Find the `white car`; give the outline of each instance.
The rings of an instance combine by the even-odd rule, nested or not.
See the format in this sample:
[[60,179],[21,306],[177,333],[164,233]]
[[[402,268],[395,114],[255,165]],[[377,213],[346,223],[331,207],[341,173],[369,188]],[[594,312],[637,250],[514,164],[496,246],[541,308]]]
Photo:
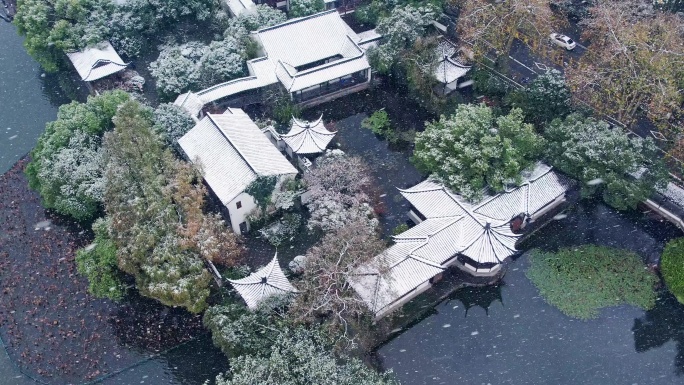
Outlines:
[[564,48],[569,51],[575,48],[576,47],[576,43],[569,37],[565,35],[556,33],[551,33],[549,37],[552,43],[553,43]]

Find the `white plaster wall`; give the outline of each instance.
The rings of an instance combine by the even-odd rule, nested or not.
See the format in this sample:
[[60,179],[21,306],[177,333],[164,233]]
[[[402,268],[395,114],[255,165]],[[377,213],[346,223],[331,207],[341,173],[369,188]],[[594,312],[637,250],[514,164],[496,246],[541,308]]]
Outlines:
[[[243,222],[247,222],[247,229],[249,232],[250,224],[246,220],[247,215],[257,206],[253,198],[247,193],[244,192],[240,194],[226,205],[229,213],[231,225],[233,230],[236,234],[240,234],[240,230],[239,225]],[[237,207],[237,202],[241,202],[241,207],[239,210]]]

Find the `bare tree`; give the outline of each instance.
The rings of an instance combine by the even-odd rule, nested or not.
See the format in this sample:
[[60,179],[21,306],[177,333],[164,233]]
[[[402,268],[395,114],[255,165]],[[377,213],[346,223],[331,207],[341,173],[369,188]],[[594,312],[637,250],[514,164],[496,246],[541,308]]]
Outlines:
[[508,55],[515,39],[521,40],[532,49],[538,52],[547,45],[548,35],[562,23],[562,19],[551,11],[548,0],[509,0],[498,3],[487,0],[450,0],[462,10],[458,20],[457,30],[461,39],[472,44],[475,55],[481,57],[492,51],[499,55]]
[[321,242],[308,251],[304,272],[300,280],[296,283],[299,293],[290,309],[290,314],[296,321],[309,324],[322,320],[327,321],[327,327],[334,332],[340,331],[342,339],[351,339],[350,327],[355,328],[364,317],[372,315],[366,305],[349,284],[348,280],[359,266],[369,261],[385,249],[385,244],[379,239],[375,230],[368,227],[365,221],[356,220],[326,235]]
[[648,116],[663,127],[681,115],[684,98],[684,24],[678,16],[657,11],[647,17],[636,13],[631,2],[613,1],[601,1],[590,9],[591,16],[587,21],[586,36],[592,44],[576,65],[566,70],[567,80],[576,97],[589,103],[601,113],[612,116],[628,124],[633,123],[640,108],[644,109]]

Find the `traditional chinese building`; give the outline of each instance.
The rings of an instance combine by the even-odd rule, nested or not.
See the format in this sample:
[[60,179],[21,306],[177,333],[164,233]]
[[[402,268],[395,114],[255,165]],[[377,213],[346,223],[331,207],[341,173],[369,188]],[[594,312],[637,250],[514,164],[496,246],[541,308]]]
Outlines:
[[81,51],[66,53],[69,59],[80,76],[82,81],[86,82],[90,82],[101,79],[124,70],[128,65],[120,57],[109,42],[105,41],[95,46],[87,48]]
[[565,201],[566,193],[574,183],[571,179],[555,172],[548,166],[539,163],[532,172],[524,176],[524,183],[501,193],[487,197],[476,203],[470,203],[441,184],[429,179],[405,190],[399,190],[402,195],[412,205],[408,217],[417,225],[394,237],[395,244],[367,264],[360,267],[349,283],[379,319],[429,288],[436,277],[446,268],[454,266],[474,276],[493,276],[499,272],[504,261],[517,253],[516,244],[525,226],[548,213]]
[[268,265],[244,278],[235,280],[228,280],[243,299],[249,308],[253,310],[257,308],[260,303],[269,297],[275,295],[281,295],[291,293],[296,293],[297,291],[285,276],[278,262],[276,253],[274,257]]
[[276,177],[279,184],[299,173],[295,168],[266,137],[245,112],[239,109],[228,109],[224,114],[208,114],[178,141],[188,159],[199,166],[207,184],[221,202],[226,207],[232,228],[238,234],[248,232],[250,227],[247,217],[256,206],[254,198],[244,191],[259,177]]
[[285,91],[293,101],[301,106],[311,106],[362,90],[368,87],[371,77],[371,72],[365,49],[375,44],[380,37],[377,33],[368,33],[356,34],[344,21],[336,11],[331,10],[300,18],[291,19],[283,23],[253,32],[249,35],[258,44],[260,57],[247,62],[249,76],[229,81],[195,93],[187,93],[179,96],[175,103],[195,116],[199,115],[204,105],[255,94],[270,86],[279,87]]

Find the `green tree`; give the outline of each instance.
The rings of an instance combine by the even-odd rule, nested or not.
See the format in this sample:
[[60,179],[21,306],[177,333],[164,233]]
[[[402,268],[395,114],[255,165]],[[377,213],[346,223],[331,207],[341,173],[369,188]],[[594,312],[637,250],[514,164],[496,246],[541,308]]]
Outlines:
[[619,128],[612,128],[605,122],[583,117],[578,114],[571,114],[564,120],[556,119],[546,128],[545,135],[547,140],[546,155],[552,165],[573,177],[583,182],[582,195],[601,194],[606,202],[617,209],[635,208],[637,204],[650,196],[657,187],[664,187],[668,177],[663,161],[653,140],[629,136]]
[[526,274],[539,290],[542,297],[550,304],[557,307],[568,316],[583,319],[598,317],[598,310],[604,307],[615,306],[625,303],[648,310],[654,307],[656,298],[654,287],[657,282],[657,277],[645,268],[639,256],[624,250],[591,245],[562,249],[555,253],[535,252],[531,257],[531,265]]
[[416,6],[408,5],[396,8],[385,18],[381,19],[375,30],[384,37],[380,46],[369,51],[369,59],[374,69],[381,73],[389,73],[395,63],[402,58],[402,53],[406,50],[412,47],[417,40],[425,35],[428,27],[436,17],[436,8],[429,4],[425,6]]
[[392,129],[391,124],[389,117],[387,113],[384,109],[381,109],[376,111],[368,117],[363,120],[361,124],[362,127],[371,130],[375,134],[386,138],[390,142],[395,142],[398,140],[398,136],[396,134]]
[[88,98],[86,103],[73,102],[59,107],[57,120],[47,124],[45,132],[41,135],[36,146],[31,153],[31,160],[27,166],[26,173],[31,188],[39,192],[46,208],[54,209],[61,214],[68,215],[80,221],[91,220],[97,215],[101,207],[103,188],[103,178],[104,166],[100,146],[102,134],[113,128],[112,118],[116,113],[118,106],[131,98],[126,92],[115,91]]
[[55,72],[64,64],[64,52],[83,49],[87,46],[96,44],[108,39],[110,32],[110,16],[114,11],[116,6],[112,0],[18,0],[17,5],[17,13],[14,20],[20,34],[26,37],[24,44],[29,54],[48,72]]
[[571,112],[571,94],[569,89],[564,80],[564,76],[558,70],[550,70],[545,73],[537,77],[529,86],[522,90],[516,90],[510,96],[510,104],[514,107],[522,109],[526,117],[526,120],[540,126],[557,118],[563,118]]
[[291,0],[290,5],[289,16],[293,18],[296,17],[302,17],[314,14],[325,10],[325,4],[323,0]]
[[667,243],[665,248],[661,257],[661,265],[660,265],[663,278],[669,290],[677,299],[680,303],[684,303],[684,238],[677,238]]
[[105,145],[107,165],[105,189],[105,209],[111,220],[110,235],[117,249],[118,267],[135,278],[137,287],[141,294],[154,298],[169,306],[182,306],[195,313],[204,310],[209,292],[210,275],[204,266],[203,260],[214,260],[221,258],[228,263],[234,263],[240,254],[235,235],[227,229],[218,216],[206,215],[202,211],[206,192],[199,180],[200,176],[189,164],[175,159],[169,150],[165,149],[160,139],[153,131],[153,111],[134,101],[130,101],[122,105],[114,119],[115,129],[105,136]]
[[87,277],[89,282],[89,292],[96,297],[107,298],[117,301],[121,300],[125,296],[126,290],[125,285],[122,279],[122,275],[117,266],[117,250],[115,244],[109,237],[108,231],[109,227],[108,219],[98,219],[93,225],[93,230],[95,234],[95,239],[91,245],[83,249],[78,250],[76,256],[77,266],[79,273]]
[[287,385],[302,384],[335,385],[381,385],[398,384],[391,378],[389,373],[381,374],[366,366],[359,359],[335,356],[330,350],[327,338],[318,331],[299,328],[283,330],[272,343],[271,348],[262,351],[260,355],[251,355],[241,356],[231,360],[231,369],[229,374],[217,376],[217,385],[238,385],[271,384]]
[[495,117],[491,109],[484,105],[460,105],[455,113],[450,117],[442,116],[439,121],[427,122],[425,131],[416,135],[416,145],[412,161],[421,171],[435,174],[439,178],[449,187],[469,199],[479,199],[484,188],[489,187],[500,192],[510,180],[519,180],[521,171],[531,166],[540,152],[541,138],[536,135],[531,124],[523,123],[523,111],[515,108],[507,115]]

